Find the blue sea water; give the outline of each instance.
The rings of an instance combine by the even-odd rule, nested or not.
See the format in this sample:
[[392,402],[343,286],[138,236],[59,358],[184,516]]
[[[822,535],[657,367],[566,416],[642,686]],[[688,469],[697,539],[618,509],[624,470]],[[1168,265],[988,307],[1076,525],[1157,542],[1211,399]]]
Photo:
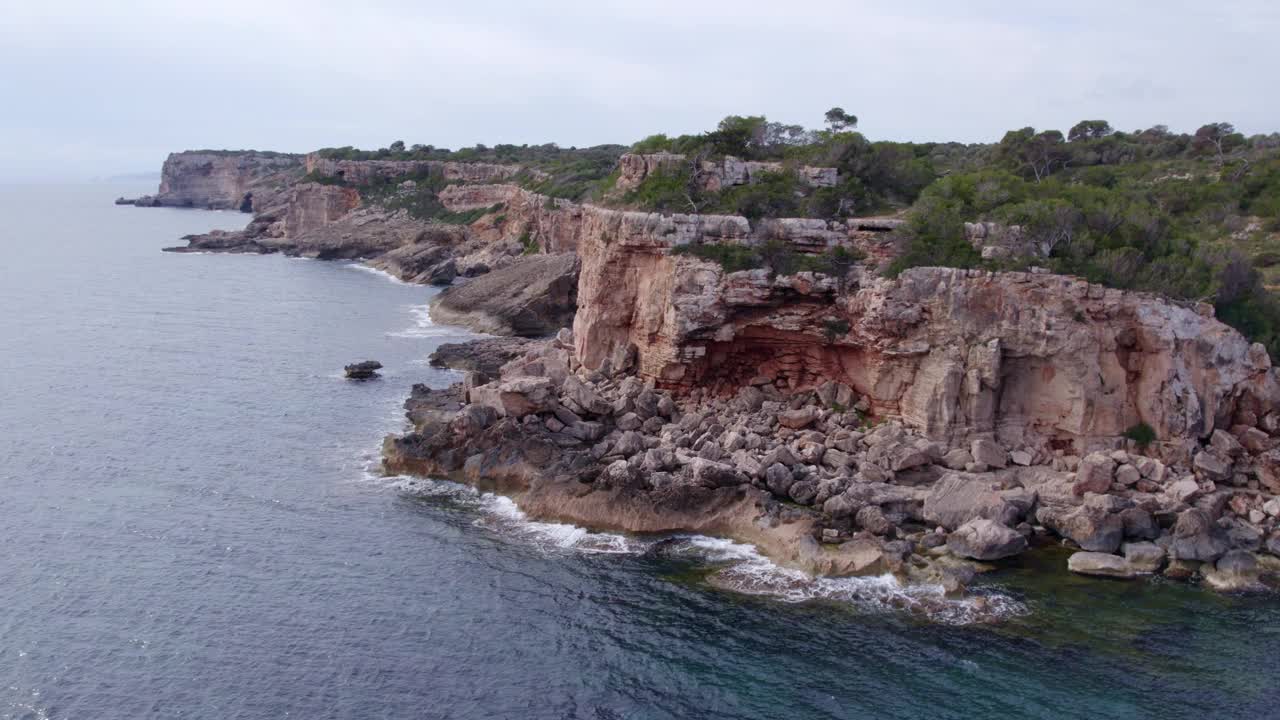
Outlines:
[[[1068,577],[1054,552],[984,579],[981,601],[949,601],[930,589],[904,590],[888,579],[814,581],[774,567],[747,547],[711,538],[687,538],[671,553],[651,554],[652,541],[529,521],[508,501],[447,483],[378,475],[380,437],[404,428],[401,404],[413,382],[445,385],[458,378],[424,363],[436,344],[469,337],[464,331],[431,325],[423,308],[433,290],[400,284],[352,264],[253,256],[161,254],[183,234],[244,225],[247,215],[113,206],[111,199],[150,188],[100,185],[0,187],[0,507],[0,718],[591,718],[1131,718],[1280,717],[1280,601],[1270,596],[1233,598],[1158,580],[1123,583]],[[385,364],[384,378],[362,384],[342,380],[341,365],[367,357]]]

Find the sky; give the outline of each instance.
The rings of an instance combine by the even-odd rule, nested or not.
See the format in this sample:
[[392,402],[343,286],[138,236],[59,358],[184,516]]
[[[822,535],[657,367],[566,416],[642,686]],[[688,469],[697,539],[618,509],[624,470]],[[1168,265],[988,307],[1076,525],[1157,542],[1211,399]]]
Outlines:
[[9,180],[84,179],[157,170],[168,152],[196,148],[262,149],[303,152],[326,146],[384,147],[394,140],[455,148],[480,143],[628,144],[655,132],[690,133],[710,129],[726,114],[763,114],[774,120],[820,127],[824,110],[837,105],[860,117],[859,130],[873,139],[994,142],[1012,127],[1068,128],[1078,120],[1102,118],[1127,131],[1162,124],[1187,132],[1207,122],[1228,121],[1247,134],[1280,131],[1280,4],[1274,0],[1134,1],[752,0],[449,0],[221,0],[215,3],[166,0],[0,0],[0,166]]

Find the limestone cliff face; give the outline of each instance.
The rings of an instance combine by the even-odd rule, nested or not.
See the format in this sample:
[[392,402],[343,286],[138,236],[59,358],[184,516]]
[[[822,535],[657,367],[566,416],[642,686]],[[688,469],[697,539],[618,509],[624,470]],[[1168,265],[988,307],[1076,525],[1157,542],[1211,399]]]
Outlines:
[[337,221],[360,205],[360,195],[354,188],[311,183],[304,183],[293,187],[290,191],[284,223],[286,236],[299,237]]
[[248,151],[240,153],[183,152],[170,154],[164,164],[158,194],[144,204],[165,206],[258,211],[276,203],[291,183],[302,175],[302,156]]
[[511,178],[523,170],[519,165],[512,165],[428,160],[412,161],[380,160],[337,160],[325,158],[316,153],[309,153],[305,159],[305,173],[327,177],[340,178],[350,184],[359,185],[378,180],[388,180],[418,173],[439,172],[448,180],[472,183],[487,183],[500,182]]
[[936,439],[1033,434],[1056,446],[1081,450],[1146,421],[1162,439],[1202,439],[1240,422],[1251,423],[1280,407],[1280,388],[1266,352],[1211,316],[1151,295],[1121,292],[1063,276],[918,268],[891,280],[855,270],[840,288],[834,279],[808,273],[772,278],[765,269],[726,274],[717,264],[670,252],[692,236],[734,240],[747,234],[737,219],[587,214],[579,247],[582,265],[575,333],[576,352],[586,368],[612,370],[633,361],[639,374],[671,389],[704,388],[726,395],[744,386],[767,384],[794,390],[813,388],[829,380],[846,383],[865,396],[874,415],[898,415]]
[[[719,161],[700,161],[697,167],[697,180],[704,190],[714,192],[733,186],[749,184],[758,180],[762,175],[784,171],[786,167],[782,162],[747,161],[728,156]],[[619,164],[620,175],[617,184],[618,189],[627,190],[635,188],[647,177],[653,173],[678,170],[687,166],[690,162],[685,155],[668,153],[640,154],[627,153],[621,156]],[[812,187],[834,187],[838,181],[838,172],[836,168],[803,166],[795,169],[797,177]]]

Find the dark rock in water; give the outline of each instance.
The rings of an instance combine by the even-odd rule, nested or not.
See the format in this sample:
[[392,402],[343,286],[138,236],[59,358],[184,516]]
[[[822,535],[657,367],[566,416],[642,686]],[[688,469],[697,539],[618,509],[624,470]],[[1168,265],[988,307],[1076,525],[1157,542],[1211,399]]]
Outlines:
[[380,362],[370,360],[359,362],[344,366],[345,376],[350,379],[368,379],[378,376],[377,370],[383,367]]

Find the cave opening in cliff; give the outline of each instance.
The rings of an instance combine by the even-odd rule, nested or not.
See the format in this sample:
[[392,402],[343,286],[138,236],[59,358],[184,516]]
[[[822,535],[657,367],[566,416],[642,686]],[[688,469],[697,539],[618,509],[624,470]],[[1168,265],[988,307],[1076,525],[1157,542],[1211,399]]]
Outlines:
[[785,392],[801,392],[815,388],[830,380],[847,384],[856,389],[859,384],[848,367],[860,365],[858,348],[829,342],[825,337],[805,333],[782,331],[771,328],[749,327],[743,329],[732,341],[708,343],[704,360],[696,370],[694,382],[718,395],[730,395],[747,385],[772,385]]
[[249,213],[253,211],[253,192],[248,192],[243,197],[239,207],[239,212]]

